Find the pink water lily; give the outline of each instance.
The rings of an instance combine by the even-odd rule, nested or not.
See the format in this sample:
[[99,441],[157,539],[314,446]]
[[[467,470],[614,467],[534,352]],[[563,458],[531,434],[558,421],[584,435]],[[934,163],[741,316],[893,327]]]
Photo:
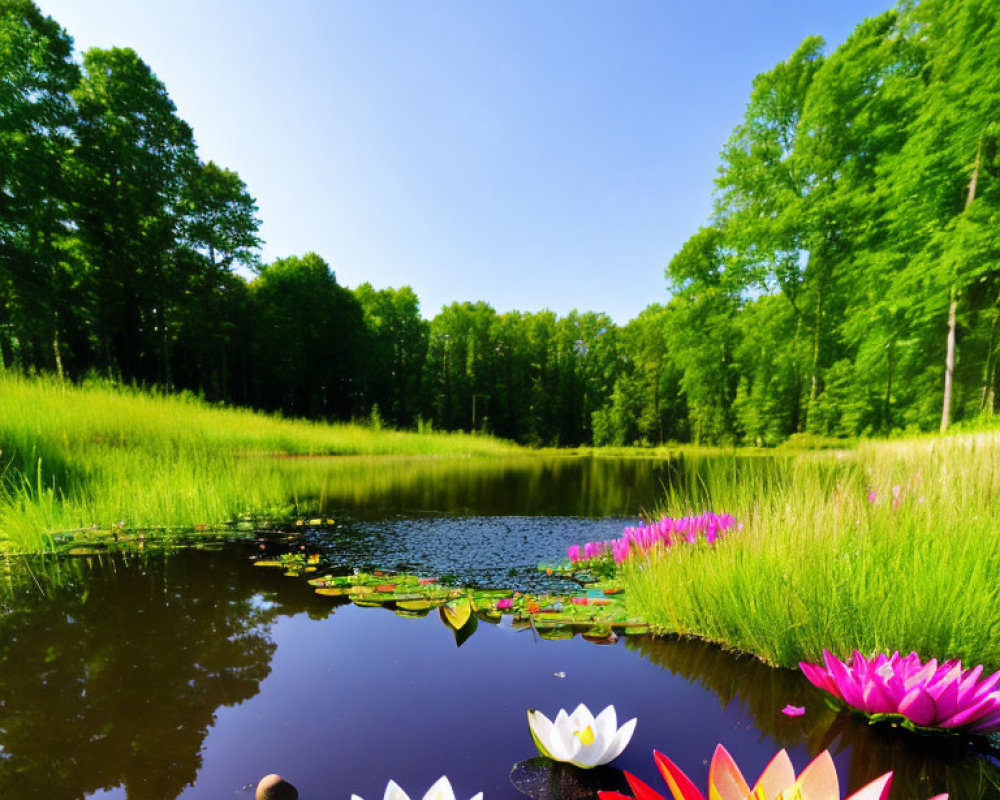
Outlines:
[[799,706],[794,706],[790,704],[784,707],[781,711],[782,714],[791,717],[803,716],[806,712],[805,707]]
[[1000,671],[982,679],[983,666],[963,669],[961,661],[953,660],[939,664],[935,658],[923,664],[915,652],[903,657],[897,652],[889,656],[882,654],[869,659],[856,650],[850,662],[846,664],[824,650],[824,665],[800,663],[800,667],[809,681],[848,705],[871,715],[898,715],[917,727],[950,729],[984,734],[1000,731]]

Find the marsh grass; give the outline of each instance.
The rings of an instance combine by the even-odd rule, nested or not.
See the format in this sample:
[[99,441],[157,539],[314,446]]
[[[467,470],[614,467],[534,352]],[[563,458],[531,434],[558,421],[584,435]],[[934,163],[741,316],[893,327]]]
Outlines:
[[6,374],[0,378],[0,550],[36,553],[53,547],[55,532],[123,524],[127,527],[216,525],[244,514],[288,513],[294,508],[300,470],[297,457],[340,455],[493,456],[522,452],[518,446],[490,437],[457,433],[411,433],[351,424],[327,424],[287,419],[246,410],[212,406],[190,396],[154,393],[97,381],[78,387],[49,379],[25,378]]
[[[623,573],[630,601],[662,631],[704,637],[784,666],[819,658],[825,647],[844,657],[855,647],[867,653],[916,650],[925,657],[954,658],[1000,668],[1000,432],[861,444],[854,454],[812,454],[758,462],[754,470],[738,470],[733,459],[704,461],[699,479],[669,491],[662,512],[674,515],[707,509],[732,512],[745,526],[716,546],[679,547],[630,560]],[[900,501],[893,505],[893,486],[899,487]],[[878,493],[875,504],[868,502],[869,491]]]

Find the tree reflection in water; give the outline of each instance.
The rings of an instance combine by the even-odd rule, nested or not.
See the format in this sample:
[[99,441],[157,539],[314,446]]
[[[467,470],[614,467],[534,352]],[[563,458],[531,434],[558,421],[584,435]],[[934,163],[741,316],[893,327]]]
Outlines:
[[59,563],[33,562],[31,573],[21,570],[8,574],[5,615],[0,616],[0,797],[75,800],[98,790],[124,786],[130,800],[164,800],[175,797],[196,778],[201,762],[201,748],[219,707],[238,704],[254,696],[269,671],[274,647],[268,633],[277,616],[305,611],[317,617],[331,614],[331,605],[313,594],[310,587],[266,570],[246,569],[246,560],[232,554],[186,551],[167,554],[111,555]]
[[[920,798],[946,792],[953,798],[1000,798],[1000,771],[997,752],[984,743],[974,743],[958,737],[923,736],[885,725],[870,725],[862,718],[845,711],[836,711],[826,703],[821,694],[796,671],[769,667],[756,659],[730,653],[699,641],[645,637],[628,637],[625,646],[638,652],[646,659],[715,693],[724,709],[735,701],[760,731],[788,749],[806,742],[812,756],[828,748],[833,753],[847,752],[849,791],[854,791],[885,772],[894,771],[892,798]],[[787,704],[807,707],[807,715],[790,720],[779,712]]]

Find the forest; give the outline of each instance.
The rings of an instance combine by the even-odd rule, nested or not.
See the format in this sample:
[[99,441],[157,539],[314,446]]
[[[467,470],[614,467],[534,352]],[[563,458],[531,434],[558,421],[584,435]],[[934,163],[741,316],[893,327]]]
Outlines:
[[499,312],[484,302],[453,302],[427,321],[411,288],[343,287],[329,264],[303,244],[303,254],[261,263],[258,206],[237,172],[198,156],[194,132],[178,115],[167,88],[131,48],[91,49],[77,57],[70,34],[28,0],[6,0],[0,7],[0,369],[77,381],[92,376],[198,394],[214,401],[317,419],[362,419],[399,428],[484,431],[531,445],[612,445],[678,442],[774,445],[799,432],[828,437],[881,436],[901,431],[945,429],[955,421],[978,423],[1000,411],[1000,15],[995,0],[908,1],[860,23],[838,48],[808,37],[787,59],[753,80],[743,119],[722,146],[711,216],[665,266],[665,297],[622,326],[598,312]]

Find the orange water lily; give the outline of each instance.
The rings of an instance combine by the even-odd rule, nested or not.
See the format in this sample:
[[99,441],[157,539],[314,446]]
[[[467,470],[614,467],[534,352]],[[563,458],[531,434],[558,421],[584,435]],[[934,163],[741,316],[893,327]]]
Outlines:
[[[755,784],[751,788],[733,759],[721,744],[716,749],[710,764],[708,794],[709,800],[841,800],[839,784],[833,760],[828,751],[823,751],[797,777],[786,750],[779,751],[769,763]],[[705,796],[684,773],[669,758],[654,750],[654,761],[667,783],[675,800],[705,800]],[[847,800],[888,800],[892,775],[891,771],[878,778],[850,796]],[[633,775],[626,772],[626,777],[636,800],[667,800]],[[631,800],[627,796],[617,792],[599,792],[600,800]],[[930,800],[947,800],[948,795],[940,795]]]

